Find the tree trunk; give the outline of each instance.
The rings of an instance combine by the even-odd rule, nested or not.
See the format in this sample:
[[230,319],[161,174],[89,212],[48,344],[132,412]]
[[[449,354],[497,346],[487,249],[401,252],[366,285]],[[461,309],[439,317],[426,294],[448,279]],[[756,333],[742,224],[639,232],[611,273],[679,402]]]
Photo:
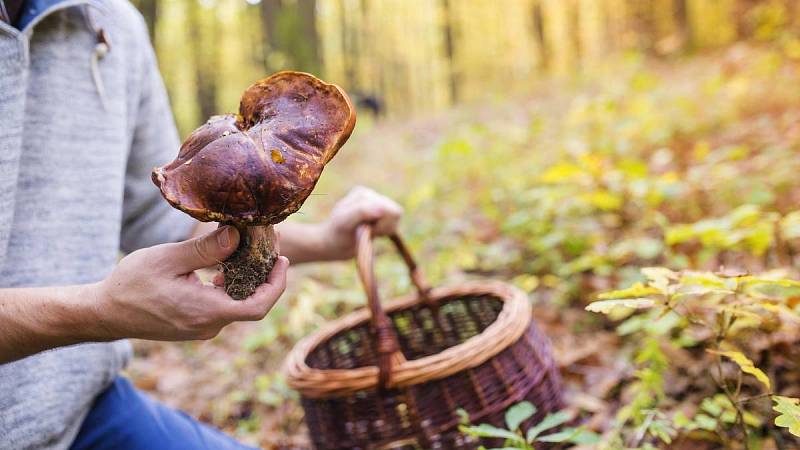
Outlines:
[[135,3],[145,20],[148,26],[148,31],[151,42],[155,45],[156,39],[156,29],[158,17],[158,0],[137,0]]
[[260,13],[262,30],[265,42],[262,47],[263,53],[263,62],[265,70],[271,71],[275,70],[271,63],[270,55],[277,47],[277,35],[276,31],[277,17],[282,5],[282,0],[262,0],[260,4]]
[[533,24],[533,28],[540,55],[540,59],[539,63],[542,69],[548,68],[550,55],[548,46],[545,40],[544,21],[541,1],[534,0],[532,8]]
[[444,38],[445,50],[449,72],[449,80],[450,102],[454,104],[458,101],[459,97],[458,82],[458,66],[454,56],[454,36],[452,22],[451,4],[450,0],[442,0],[442,17]]
[[213,37],[217,35],[218,22],[213,17],[208,20],[204,20],[203,14],[208,12],[196,5],[188,5],[188,17],[190,25],[190,35],[191,41],[189,45],[195,68],[195,83],[201,121],[205,121],[211,116],[218,113],[216,101],[217,90],[216,77],[216,68],[219,61],[218,56],[218,43]]
[[270,71],[274,71],[287,69],[318,73],[320,68],[319,47],[319,39],[316,23],[316,0],[298,0],[294,2],[284,2],[280,0],[262,0],[260,11],[262,28],[266,42],[263,47],[265,68]]
[[301,35],[304,38],[297,41],[304,43],[306,47],[306,60],[298,63],[301,69],[315,74],[320,71],[321,65],[319,50],[319,37],[317,27],[316,4],[316,0],[299,0],[297,4],[300,21]]
[[685,45],[690,45],[693,40],[691,34],[691,27],[689,26],[687,9],[686,0],[674,0],[674,7],[673,9],[675,17],[674,18],[678,32]]

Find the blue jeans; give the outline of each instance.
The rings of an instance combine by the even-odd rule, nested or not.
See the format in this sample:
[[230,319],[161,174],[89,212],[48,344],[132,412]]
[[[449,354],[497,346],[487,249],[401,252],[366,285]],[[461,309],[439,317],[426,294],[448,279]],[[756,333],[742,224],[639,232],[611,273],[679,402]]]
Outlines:
[[71,450],[112,450],[193,450],[197,449],[232,450],[254,450],[254,448],[240,443],[217,429],[199,422],[183,412],[167,407],[138,390],[125,378],[117,377],[109,388],[98,397],[83,423]]

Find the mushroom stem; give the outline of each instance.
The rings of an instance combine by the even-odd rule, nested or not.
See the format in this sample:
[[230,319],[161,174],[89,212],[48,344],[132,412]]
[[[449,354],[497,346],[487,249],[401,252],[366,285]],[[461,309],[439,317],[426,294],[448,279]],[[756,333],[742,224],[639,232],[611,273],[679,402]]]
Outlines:
[[277,239],[273,225],[266,225],[248,226],[232,223],[239,230],[240,240],[237,250],[222,264],[224,276],[224,286],[227,294],[235,300],[242,300],[252,295],[261,284],[265,283],[278,257],[278,253],[276,249]]

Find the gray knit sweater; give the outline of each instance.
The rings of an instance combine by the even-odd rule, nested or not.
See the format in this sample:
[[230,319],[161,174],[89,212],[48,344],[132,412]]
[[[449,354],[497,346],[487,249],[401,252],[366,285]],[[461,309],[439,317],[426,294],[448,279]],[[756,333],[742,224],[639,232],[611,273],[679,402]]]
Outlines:
[[[141,16],[123,0],[64,0],[19,31],[0,21],[0,287],[55,286],[99,281],[111,271],[120,252],[187,237],[194,223],[189,217],[169,207],[149,180],[150,168],[167,161],[176,154],[179,143],[162,82]],[[0,366],[0,450],[43,449],[68,449],[94,398],[112,381],[130,357],[130,346],[125,340],[112,343],[86,344],[49,351]],[[99,80],[92,76],[90,61],[97,47],[97,28],[104,28],[112,45],[109,53],[99,61]],[[105,109],[97,86],[104,88]]]

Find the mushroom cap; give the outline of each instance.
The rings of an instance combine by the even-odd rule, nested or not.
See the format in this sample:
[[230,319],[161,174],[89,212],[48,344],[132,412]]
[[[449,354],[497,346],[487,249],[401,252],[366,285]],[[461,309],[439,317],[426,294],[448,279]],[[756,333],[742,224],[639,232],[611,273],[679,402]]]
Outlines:
[[213,116],[186,139],[175,161],[153,170],[152,179],[170,204],[201,221],[230,222],[251,225],[276,224],[298,210],[314,188],[324,167],[349,137],[355,125],[355,110],[346,93],[336,85],[326,83],[307,73],[284,71],[258,81],[246,89],[242,96],[238,115]]

